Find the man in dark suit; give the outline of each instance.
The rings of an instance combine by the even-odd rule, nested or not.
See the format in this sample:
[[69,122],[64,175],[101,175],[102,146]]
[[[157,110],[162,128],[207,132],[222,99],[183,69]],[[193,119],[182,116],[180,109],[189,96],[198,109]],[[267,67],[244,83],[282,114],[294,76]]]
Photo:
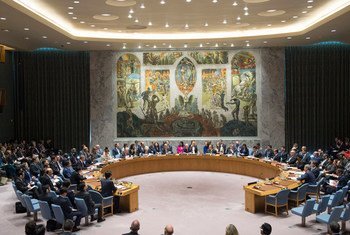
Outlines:
[[81,230],[77,227],[81,224],[80,223],[82,216],[81,212],[74,210],[70,201],[67,196],[67,188],[64,188],[64,187],[60,189],[60,196],[55,199],[54,199],[53,203],[57,205],[61,206],[65,219],[69,219],[73,220],[73,217],[76,217],[75,224],[74,229],[73,227],[73,232]]
[[140,234],[138,232],[140,228],[140,224],[138,220],[134,220],[131,225],[130,228],[131,231],[128,233],[122,234],[125,235],[136,235]]
[[310,165],[305,165],[304,168],[305,173],[296,179],[304,182],[302,183],[304,184],[308,183],[308,184],[312,185],[316,184],[316,179],[313,173],[312,173]]
[[114,204],[114,208],[113,209],[114,213],[116,213],[120,212],[119,205],[119,201],[120,197],[114,195],[117,189],[114,184],[114,183],[111,179],[112,173],[107,171],[106,173],[105,171],[105,179],[101,179],[101,193],[103,197],[114,196],[114,201],[113,199]]
[[74,196],[77,198],[85,199],[84,200],[88,210],[88,214],[91,215],[91,221],[93,221],[95,220],[94,215],[96,207],[98,210],[98,218],[97,223],[102,222],[105,220],[102,216],[102,204],[95,204],[90,195],[87,191],[87,186],[84,182],[80,184],[79,184],[77,188],[78,193]]

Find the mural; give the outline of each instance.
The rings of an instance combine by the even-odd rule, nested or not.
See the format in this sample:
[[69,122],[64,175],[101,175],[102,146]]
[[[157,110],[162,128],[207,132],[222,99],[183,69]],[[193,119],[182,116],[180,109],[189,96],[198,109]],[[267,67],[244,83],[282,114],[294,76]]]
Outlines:
[[[144,72],[144,77],[140,78],[140,63],[135,55],[127,54],[120,57],[117,63],[117,88],[118,102],[117,125],[117,137],[145,137],[224,136],[257,136],[256,93],[256,68],[254,56],[249,52],[241,51],[234,55],[230,64],[228,60],[228,52],[216,51],[204,52],[169,52],[143,53],[144,64],[149,66]],[[204,68],[199,71],[198,64],[222,64],[221,68]],[[140,91],[141,78],[144,86]],[[159,65],[170,65],[163,68]],[[180,59],[183,54],[188,56]],[[153,70],[152,65],[158,65]],[[232,74],[227,74],[230,68]]]
[[151,52],[149,53],[143,53],[143,61],[144,65],[173,65],[177,59],[181,57],[182,56],[182,52]]
[[[141,92],[142,103],[143,101],[142,110],[145,117],[149,121],[158,122],[158,116],[161,121],[164,116],[165,111],[170,108],[170,70],[145,70],[145,84],[146,82],[145,91]],[[159,115],[156,114],[159,113]]]
[[228,62],[228,52],[226,51],[195,51],[197,52],[192,52],[191,51],[190,56],[193,57],[198,64],[227,64]]

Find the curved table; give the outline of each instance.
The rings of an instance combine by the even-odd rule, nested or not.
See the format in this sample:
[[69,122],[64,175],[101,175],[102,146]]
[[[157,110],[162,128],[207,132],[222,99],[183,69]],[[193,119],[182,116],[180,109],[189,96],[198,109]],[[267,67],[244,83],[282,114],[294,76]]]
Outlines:
[[[279,182],[283,183],[283,187],[291,189],[298,187],[299,183],[295,181],[288,180],[282,181],[277,177],[282,171],[277,165],[276,163],[266,162],[264,160],[255,158],[242,158],[221,156],[195,155],[162,155],[158,156],[155,156],[124,160],[107,165],[101,169],[101,173],[108,171],[112,172],[113,178],[119,179],[130,176],[150,173],[174,171],[203,171],[229,173],[249,176],[262,179],[271,178],[278,179]],[[281,185],[266,186],[265,188],[258,189],[253,186],[257,185],[253,183],[243,187],[245,191],[245,210],[252,213],[263,212],[265,203],[265,195],[274,194],[281,190]],[[134,200],[138,200],[138,196],[135,192]],[[129,198],[127,203],[131,203],[130,198]],[[137,209],[138,205],[137,201],[137,206],[133,206]]]

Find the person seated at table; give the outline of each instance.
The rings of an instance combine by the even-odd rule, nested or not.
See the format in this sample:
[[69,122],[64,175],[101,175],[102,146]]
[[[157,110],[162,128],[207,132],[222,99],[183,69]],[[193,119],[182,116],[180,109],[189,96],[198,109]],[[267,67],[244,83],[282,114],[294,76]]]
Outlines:
[[272,145],[267,145],[263,155],[265,158],[269,158],[269,159],[273,158],[274,154],[274,152],[272,148]]
[[184,142],[182,141],[180,141],[179,145],[177,147],[177,153],[179,154],[183,154],[184,152]]
[[170,149],[167,143],[164,143],[162,148],[162,152],[160,153],[165,154],[173,154],[171,147]]
[[125,235],[136,235],[140,234],[138,232],[140,228],[140,222],[138,220],[134,220],[131,225],[130,228],[131,231],[128,233],[122,234]]
[[242,144],[242,145],[239,152],[239,156],[248,156],[249,155],[249,151],[246,144]]
[[291,150],[289,156],[288,154],[288,159],[287,157],[286,163],[290,166],[295,166],[295,164],[297,160],[297,155],[295,150]]
[[98,216],[97,223],[102,222],[105,220],[102,216],[103,208],[102,209],[102,204],[95,204],[87,190],[88,188],[84,181],[82,183],[78,185],[77,190],[78,191],[75,197],[78,198],[84,199],[86,205],[88,210],[88,214],[91,215],[91,221],[93,221],[95,220],[94,216],[95,212],[95,209],[98,209]]
[[73,220],[74,217],[76,217],[75,221],[75,225],[73,229],[73,232],[81,230],[77,227],[79,227],[82,216],[81,212],[74,210],[72,205],[71,202],[67,196],[67,188],[64,187],[60,189],[60,194],[58,197],[54,199],[53,204],[59,205],[61,208],[64,215],[65,219],[69,219]]
[[101,179],[101,195],[104,197],[114,196],[113,201],[114,206],[113,211],[115,213],[116,213],[120,212],[119,205],[120,196],[115,196],[115,191],[116,193],[117,189],[114,184],[115,183],[111,180],[112,174],[112,173],[107,171],[104,175],[105,177],[105,179]]
[[309,183],[307,184],[312,185],[316,184],[316,179],[313,173],[312,173],[310,165],[309,166],[308,164],[304,166],[304,174],[297,178],[297,180],[299,180],[303,182],[303,184]]

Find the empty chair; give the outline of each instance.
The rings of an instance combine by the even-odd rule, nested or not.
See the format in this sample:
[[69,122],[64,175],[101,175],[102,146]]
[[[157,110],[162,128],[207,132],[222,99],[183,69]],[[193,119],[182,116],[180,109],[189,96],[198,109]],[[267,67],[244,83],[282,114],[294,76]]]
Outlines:
[[[107,215],[113,215],[113,196],[105,197],[104,197],[98,192],[93,190],[89,190],[89,194],[90,194],[92,199],[95,203],[96,204],[101,204],[102,206],[102,216]],[[110,208],[110,213],[106,213],[105,215],[105,208]]]
[[[287,215],[288,213],[288,197],[290,190],[288,189],[283,189],[275,195],[269,195],[265,197],[265,213],[269,213],[274,214],[277,216],[278,216],[278,208],[283,207],[287,208],[286,209]],[[275,213],[270,212],[266,209],[268,209],[268,206],[274,207],[275,209]]]
[[342,213],[340,217],[340,219],[342,223],[342,231],[344,231],[345,233],[346,229],[346,221],[349,221],[350,219],[350,205],[348,204],[347,204],[345,209]]
[[59,205],[52,204],[51,207],[53,211],[55,219],[56,219],[57,223],[61,224],[63,227],[65,220],[65,219],[62,209]]
[[342,213],[344,207],[342,206],[335,206],[330,214],[326,213],[322,213],[322,214],[316,216],[316,221],[321,223],[325,223],[327,224],[327,228],[328,232],[330,232],[329,225],[330,223],[334,221],[334,222],[338,222]]
[[318,215],[323,212],[327,209],[330,197],[330,195],[326,195],[322,197],[320,202],[319,203],[315,203],[313,211],[314,214],[315,212],[317,216]]
[[309,184],[304,184],[301,186],[296,190],[291,190],[289,194],[288,199],[289,201],[293,201],[296,202],[296,206],[299,206],[300,202],[302,202],[306,200],[306,195]]
[[55,218],[52,215],[52,214],[49,204],[45,201],[39,201],[39,205],[42,217],[46,220],[50,220]]
[[87,206],[86,205],[85,200],[80,198],[75,198],[75,201],[78,211],[81,212],[83,217],[85,217],[85,225],[88,225],[89,221],[88,219],[89,215]]
[[328,203],[328,212],[329,214],[332,208],[333,207],[341,205],[343,202],[343,191],[341,190],[337,190],[339,191],[336,191],[334,195],[331,195],[331,196]]
[[324,178],[323,177],[319,179],[315,185],[309,185],[307,191],[306,195],[315,195],[316,197],[316,199],[317,203],[320,196],[320,190],[321,186],[324,181]]
[[29,212],[33,213],[34,217],[34,221],[37,221],[38,219],[37,214],[39,210],[40,212],[40,207],[37,200],[36,201],[32,201],[31,197],[27,195],[23,194],[22,197],[23,198],[26,205],[27,211],[28,212]]
[[294,214],[302,217],[302,226],[305,226],[306,218],[306,217],[310,216],[313,212],[314,204],[315,206],[316,200],[314,199],[310,199],[306,201],[305,206],[301,206],[296,208],[294,208],[290,211]]

